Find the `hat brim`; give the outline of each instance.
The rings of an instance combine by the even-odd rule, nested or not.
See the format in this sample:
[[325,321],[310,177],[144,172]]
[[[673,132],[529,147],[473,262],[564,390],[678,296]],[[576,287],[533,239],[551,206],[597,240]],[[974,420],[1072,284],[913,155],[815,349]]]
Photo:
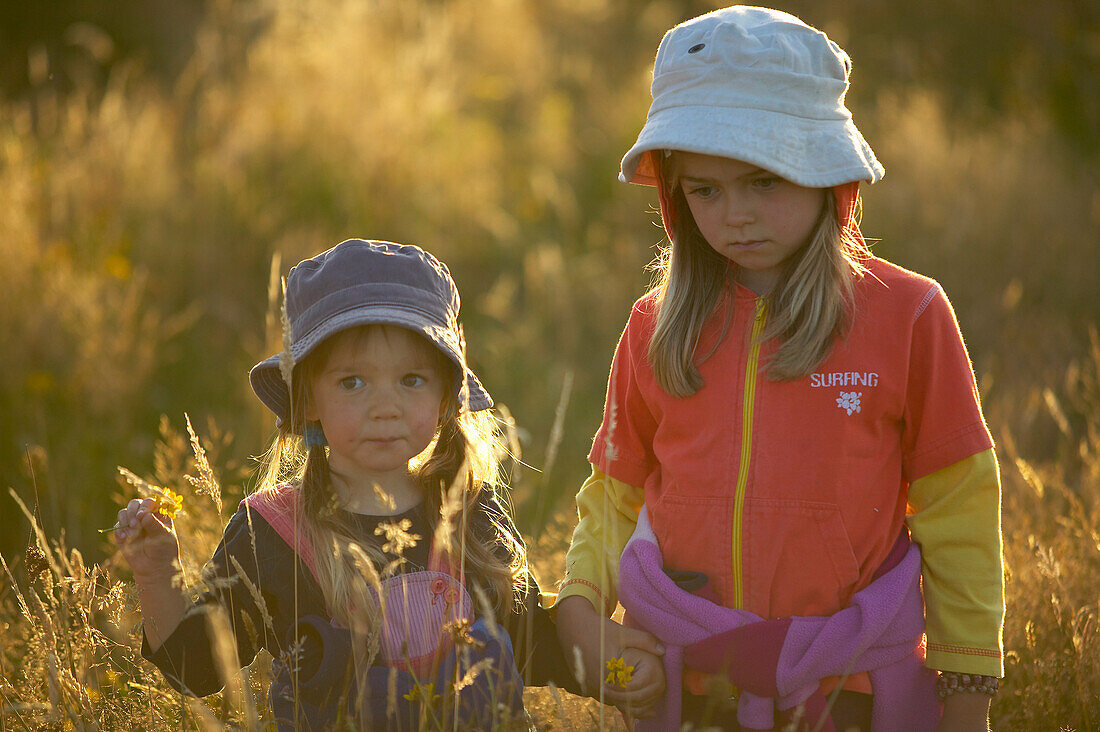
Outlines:
[[[446,336],[454,330],[441,326],[425,325],[423,315],[408,313],[404,309],[386,305],[361,307],[338,315],[325,321],[324,326],[309,334],[308,338],[294,344],[294,362],[299,363],[323,340],[341,331],[357,326],[370,324],[399,326],[422,336],[443,353],[464,376],[464,383],[468,397],[465,401],[469,411],[476,412],[491,408],[494,402],[477,377],[462,361],[460,344],[454,343]],[[289,419],[290,395],[288,387],[282,377],[279,354],[275,354],[253,366],[249,373],[250,384],[255,394],[276,416],[279,424]]]
[[651,112],[636,142],[623,158],[619,177],[620,181],[646,185],[656,185],[656,168],[645,153],[661,150],[676,150],[729,158],[752,164],[804,187],[827,188],[854,181],[878,182],[886,172],[850,117],[832,120],[808,119],[768,110],[698,105],[665,107]]

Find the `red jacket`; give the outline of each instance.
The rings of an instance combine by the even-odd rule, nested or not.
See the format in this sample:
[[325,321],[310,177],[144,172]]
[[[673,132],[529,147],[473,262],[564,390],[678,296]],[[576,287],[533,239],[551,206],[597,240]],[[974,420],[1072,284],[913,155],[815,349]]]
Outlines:
[[763,367],[776,344],[753,342],[767,320],[766,300],[737,285],[728,330],[720,337],[728,316],[721,305],[705,324],[696,354],[714,353],[697,365],[706,385],[687,399],[671,397],[657,385],[646,355],[655,320],[653,293],[636,302],[614,358],[604,419],[589,458],[602,472],[629,484],[644,487],[646,507],[669,569],[703,571],[724,603],[770,618],[797,615],[831,615],[847,605],[853,593],[867,586],[903,527],[909,482],[993,446],[980,410],[974,377],[951,306],[936,282],[879,259],[870,259],[869,272],[855,284],[853,327],[813,374],[792,382],[769,381]]

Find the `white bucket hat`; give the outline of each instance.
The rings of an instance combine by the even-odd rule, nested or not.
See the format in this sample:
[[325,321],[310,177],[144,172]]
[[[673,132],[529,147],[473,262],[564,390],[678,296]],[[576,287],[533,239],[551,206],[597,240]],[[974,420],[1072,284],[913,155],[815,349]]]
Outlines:
[[805,187],[826,188],[854,181],[877,182],[886,172],[856,127],[844,102],[852,60],[837,44],[793,15],[767,8],[736,6],[701,15],[666,32],[655,57],[652,87],[653,101],[639,138],[622,160],[620,181],[656,185],[656,169],[646,152],[663,150],[677,150],[731,158],[750,163]]

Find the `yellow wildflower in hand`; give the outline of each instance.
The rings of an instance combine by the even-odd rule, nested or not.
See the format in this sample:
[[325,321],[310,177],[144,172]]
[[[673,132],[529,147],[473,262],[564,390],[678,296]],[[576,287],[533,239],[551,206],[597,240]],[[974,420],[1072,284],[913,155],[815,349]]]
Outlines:
[[162,495],[157,495],[157,512],[173,520],[183,507],[183,496],[167,488],[165,488]]
[[[118,470],[127,483],[136,488],[139,494],[147,499],[152,497],[156,502],[156,509],[158,513],[166,516],[172,520],[183,508],[183,497],[166,487],[161,487],[148,482],[124,467],[119,466]],[[188,418],[189,433],[194,434],[190,428],[190,422]],[[197,444],[197,437],[193,437],[193,441]],[[201,460],[205,463],[205,454]]]
[[627,685],[633,679],[634,666],[626,664],[622,658],[615,658],[613,657],[606,662],[606,667],[608,672],[605,683],[625,689]]

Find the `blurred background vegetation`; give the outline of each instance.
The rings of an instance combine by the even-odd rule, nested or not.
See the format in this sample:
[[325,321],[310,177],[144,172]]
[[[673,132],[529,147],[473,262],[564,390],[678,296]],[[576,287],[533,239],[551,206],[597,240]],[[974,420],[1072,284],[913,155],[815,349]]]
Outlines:
[[[617,183],[618,162],[644,121],[653,53],[666,28],[720,5],[690,0],[208,0],[204,2],[58,0],[0,8],[0,320],[0,550],[10,563],[26,546],[31,529],[6,491],[10,486],[39,512],[47,536],[60,536],[95,561],[109,548],[94,529],[112,525],[120,494],[115,465],[152,474],[163,414],[178,431],[185,413],[218,447],[226,483],[248,485],[244,475],[273,433],[273,423],[247,388],[247,368],[279,347],[270,315],[272,276],[351,235],[421,244],[449,264],[464,298],[464,318],[473,368],[516,421],[527,467],[513,477],[519,526],[535,540],[570,525],[571,497],[586,473],[586,452],[599,421],[611,352],[661,237],[653,190]],[[849,106],[888,172],[884,183],[865,190],[863,228],[879,255],[939,279],[952,299],[969,346],[1010,486],[1031,486],[1018,465],[1049,466],[1046,479],[1095,504],[1100,391],[1095,384],[1100,299],[1100,5],[1082,0],[886,3],[873,0],[793,0],[774,3],[828,32],[855,59]],[[1085,573],[1096,581],[1097,558],[1088,552]],[[1085,508],[1085,536],[1099,524]]]

